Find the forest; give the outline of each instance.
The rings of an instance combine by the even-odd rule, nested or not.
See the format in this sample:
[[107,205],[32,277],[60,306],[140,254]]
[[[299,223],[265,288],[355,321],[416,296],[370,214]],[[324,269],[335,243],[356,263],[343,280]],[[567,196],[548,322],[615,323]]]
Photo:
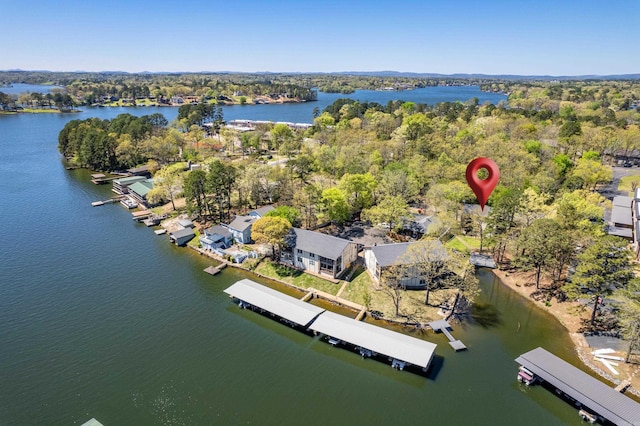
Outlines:
[[[437,218],[425,236],[444,240],[456,235],[479,238],[501,267],[532,271],[537,290],[532,296],[553,303],[569,299],[614,297],[619,305],[615,318],[599,315],[596,302],[587,329],[617,328],[637,346],[640,316],[640,300],[633,258],[625,240],[607,235],[603,212],[612,205],[597,189],[612,180],[612,165],[640,161],[640,84],[636,81],[582,81],[566,82],[498,81],[490,83],[491,89],[509,92],[508,104],[479,104],[476,99],[425,106],[399,100],[385,105],[342,99],[318,113],[310,130],[296,131],[283,124],[264,124],[247,133],[225,127],[218,114],[219,131],[201,125],[214,117],[215,110],[202,119],[202,111],[186,111],[172,124],[157,116],[136,117],[123,115],[111,121],[91,120],[70,122],[59,135],[59,151],[76,164],[107,171],[149,163],[157,179],[149,200],[156,204],[184,196],[191,216],[215,224],[254,207],[270,204],[286,207],[287,221],[309,229],[323,223],[341,224],[356,219],[387,227],[390,234],[401,236],[402,223],[414,210],[425,211]],[[463,207],[476,201],[464,178],[466,164],[480,155],[494,159],[501,169],[501,180],[489,200],[488,216]],[[183,163],[189,160],[206,165],[200,170],[186,171]]]

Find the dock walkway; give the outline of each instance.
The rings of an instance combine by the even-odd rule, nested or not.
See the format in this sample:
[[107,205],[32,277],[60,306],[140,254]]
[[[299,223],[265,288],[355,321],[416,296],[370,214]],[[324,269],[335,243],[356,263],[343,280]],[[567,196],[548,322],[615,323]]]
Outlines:
[[451,326],[445,319],[434,321],[429,323],[429,326],[436,332],[442,332],[448,338],[450,346],[456,351],[467,349],[467,347],[459,340],[455,339],[449,331],[451,328]]

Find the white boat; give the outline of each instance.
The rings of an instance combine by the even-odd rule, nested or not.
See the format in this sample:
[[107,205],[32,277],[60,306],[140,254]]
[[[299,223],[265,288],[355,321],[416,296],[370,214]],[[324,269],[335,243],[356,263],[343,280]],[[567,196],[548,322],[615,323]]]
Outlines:
[[137,207],[138,205],[138,203],[134,200],[128,197],[127,197],[120,199],[120,203],[125,207],[129,209],[132,209]]

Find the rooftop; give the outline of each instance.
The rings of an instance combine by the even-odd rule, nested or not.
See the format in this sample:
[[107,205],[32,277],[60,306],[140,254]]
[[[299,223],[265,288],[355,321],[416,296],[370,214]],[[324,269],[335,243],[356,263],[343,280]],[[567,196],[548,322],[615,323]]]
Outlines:
[[[369,248],[375,255],[377,263],[381,267],[388,267],[396,264],[407,263],[407,259],[403,259],[403,257],[410,247],[418,245],[417,248],[421,244],[427,246],[424,242],[417,242],[397,243],[378,245]],[[446,251],[439,240],[433,240],[433,244],[430,246],[432,250],[443,256],[446,256]]]
[[233,297],[265,310],[280,317],[302,326],[305,326],[324,311],[322,308],[315,306],[262,285],[248,279],[242,279],[223,291]]
[[240,232],[244,232],[248,228],[252,226],[252,225],[258,218],[254,216],[243,216],[237,215],[231,223],[227,225],[230,229],[236,230]]
[[331,312],[326,310],[309,327],[310,329],[355,345],[398,360],[408,362],[419,367],[428,368],[435,351],[436,344],[379,327]]
[[346,247],[350,244],[356,244],[350,241],[340,238],[317,232],[296,228],[292,228],[296,235],[296,240],[295,247],[304,251],[318,255],[326,258],[335,260],[341,255]]
[[519,356],[515,361],[563,392],[610,421],[620,426],[626,425],[630,426],[640,424],[640,404],[577,368],[540,347]]

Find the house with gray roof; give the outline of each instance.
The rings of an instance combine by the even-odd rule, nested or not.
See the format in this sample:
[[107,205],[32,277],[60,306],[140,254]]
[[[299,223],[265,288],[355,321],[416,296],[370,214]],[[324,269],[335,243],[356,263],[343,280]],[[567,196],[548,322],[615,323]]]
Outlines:
[[358,257],[358,246],[355,242],[321,233],[292,227],[291,233],[288,239],[289,247],[282,250],[281,261],[292,265],[297,268],[319,275],[325,275],[332,278],[338,278]]
[[182,228],[169,234],[170,241],[174,243],[179,246],[183,246],[195,237],[195,231],[191,228]]
[[276,208],[271,205],[267,205],[269,206],[264,206],[249,212],[249,216],[260,218],[264,217],[267,213],[275,209]]
[[229,229],[220,225],[216,225],[211,227],[204,230],[204,235],[200,237],[200,241],[201,245],[205,250],[209,250],[224,249],[228,248],[232,245],[233,237]]
[[[405,288],[414,289],[424,288],[426,284],[425,278],[420,275],[419,268],[411,269],[411,264],[430,259],[434,261],[438,261],[446,259],[447,255],[446,251],[439,240],[433,240],[428,242],[422,241],[406,243],[397,243],[377,245],[372,247],[365,247],[364,252],[364,260],[367,271],[375,282],[380,283],[381,277],[385,270],[389,269],[395,266],[410,266],[404,271],[408,274],[401,279],[402,284]],[[428,256],[423,255],[424,250],[431,250]]]
[[255,216],[242,216],[238,215],[230,224],[223,224],[222,226],[226,227],[229,231],[236,242],[243,244],[247,244],[252,242],[251,235],[251,230],[252,226],[259,218]]

